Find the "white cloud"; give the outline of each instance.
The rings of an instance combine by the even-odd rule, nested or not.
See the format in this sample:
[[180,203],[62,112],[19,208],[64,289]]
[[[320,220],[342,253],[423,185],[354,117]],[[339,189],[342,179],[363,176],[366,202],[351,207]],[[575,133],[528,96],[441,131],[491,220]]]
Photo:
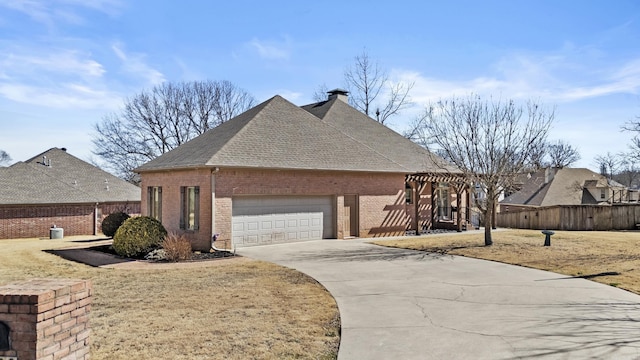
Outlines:
[[284,89],[282,89],[274,92],[274,93],[279,95],[291,102],[294,103],[301,98],[303,94],[300,92],[293,91]]
[[149,65],[145,61],[145,55],[141,54],[128,54],[125,52],[121,43],[113,43],[112,49],[118,58],[122,61],[124,70],[131,74],[142,78],[146,80],[148,84],[155,85],[164,82],[165,78],[163,74]]
[[463,96],[473,93],[486,96],[496,96],[504,98],[525,99],[538,99],[548,102],[572,102],[602,96],[617,94],[638,94],[640,90],[640,59],[632,59],[619,68],[611,67],[594,70],[586,64],[577,64],[566,58],[555,55],[537,57],[517,54],[501,59],[496,65],[496,72],[490,76],[482,76],[460,80],[447,80],[424,76],[420,72],[395,69],[391,74],[392,81],[415,82],[411,95],[416,103],[426,103],[453,96]]
[[89,108],[112,109],[120,102],[121,96],[106,88],[104,76],[106,70],[102,64],[92,58],[90,54],[78,51],[38,46],[31,48],[23,47],[4,48],[0,55],[0,96],[15,102],[54,108]]
[[0,58],[0,64],[7,74],[6,70],[10,69],[11,73],[25,75],[36,73],[46,72],[54,74],[62,74],[78,76],[83,78],[96,77],[101,77],[105,72],[104,67],[96,61],[76,51],[51,49],[47,54],[41,57],[33,54],[22,54],[11,52],[7,53]]
[[274,60],[283,60],[289,59],[291,52],[291,41],[286,37],[284,41],[264,41],[253,38],[248,44],[249,47],[254,50],[258,53],[260,57],[267,59]]
[[0,95],[12,101],[45,107],[66,109],[64,108],[73,108],[92,109],[96,108],[105,109],[115,109],[121,102],[121,97],[117,94],[104,90],[92,89],[84,85],[71,83],[67,84],[63,84],[58,87],[39,87],[13,83],[4,83],[0,85]]
[[34,21],[45,25],[52,28],[58,23],[79,24],[84,24],[85,20],[79,12],[83,9],[89,9],[115,16],[123,6],[122,0],[16,0],[0,0],[0,7],[8,8],[22,13],[28,16]]

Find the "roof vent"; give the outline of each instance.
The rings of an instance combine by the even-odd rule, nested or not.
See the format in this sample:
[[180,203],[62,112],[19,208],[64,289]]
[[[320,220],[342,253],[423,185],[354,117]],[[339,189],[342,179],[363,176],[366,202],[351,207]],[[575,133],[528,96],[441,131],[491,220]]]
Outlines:
[[67,148],[63,147],[62,146],[61,150],[66,152],[67,150]]
[[348,102],[348,94],[349,92],[343,89],[338,88],[327,92],[328,94],[328,99],[330,100],[336,98],[345,102]]

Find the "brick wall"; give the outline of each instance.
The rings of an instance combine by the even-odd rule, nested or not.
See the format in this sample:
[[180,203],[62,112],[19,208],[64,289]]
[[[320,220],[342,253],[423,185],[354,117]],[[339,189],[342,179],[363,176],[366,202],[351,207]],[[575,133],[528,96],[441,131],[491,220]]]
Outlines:
[[330,195],[336,197],[336,229],[338,238],[344,238],[343,223],[343,214],[344,195],[354,194],[358,195],[359,237],[387,236],[404,234],[407,224],[406,208],[404,202],[404,174],[324,171],[228,170],[222,169],[216,176],[216,231],[220,233],[222,240],[229,240],[231,233],[231,201],[234,196],[253,195]]
[[[64,235],[93,235],[95,231],[95,204],[72,204],[68,205],[6,205],[0,206],[0,239],[6,239],[40,237],[49,237],[49,230],[53,224],[64,229]],[[131,202],[129,203],[107,203],[98,205],[98,220],[97,229],[100,233],[100,225],[103,219],[112,212],[124,211],[132,215],[140,214],[140,202]]]
[[55,279],[35,279],[30,281],[0,286],[0,320],[9,327],[10,350],[0,351],[0,356],[11,357],[16,357],[20,360],[43,360],[74,359],[81,360],[89,358],[90,335],[89,316],[91,304],[92,287],[90,282],[85,280]]
[[[161,221],[168,232],[185,235],[192,243],[193,249],[209,250],[211,239],[211,214],[212,210],[211,191],[211,169],[195,169],[193,170],[180,170],[169,172],[163,172],[145,173],[141,174],[142,201],[141,202],[141,215],[148,215],[147,202],[147,188],[154,186],[162,186],[162,217]],[[199,196],[200,202],[199,207],[200,211],[199,228],[193,231],[180,229],[180,210],[181,206],[180,189],[183,186],[199,186],[200,190]]]
[[[212,232],[211,224],[212,194],[212,177],[215,184],[215,227],[214,231],[220,234],[219,242],[230,244],[231,232],[232,200],[233,196],[258,195],[328,195],[334,197],[336,206],[336,230],[338,239],[343,237],[342,202],[344,194],[358,194],[359,237],[402,235],[409,224],[404,199],[404,174],[398,174],[324,171],[260,170],[243,169],[239,170],[224,169],[212,174],[212,169],[200,169],[166,172],[154,172],[141,174],[143,194],[141,207],[143,216],[147,214],[147,186],[162,186],[162,222],[169,232],[184,233],[190,238],[195,249],[208,250]],[[200,227],[198,231],[187,232],[179,230],[180,205],[180,186],[200,186]]]

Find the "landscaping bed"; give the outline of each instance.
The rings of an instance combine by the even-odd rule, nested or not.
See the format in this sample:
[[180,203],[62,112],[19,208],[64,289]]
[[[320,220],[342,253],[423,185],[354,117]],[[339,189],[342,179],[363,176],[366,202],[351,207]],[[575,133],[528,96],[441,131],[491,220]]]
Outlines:
[[[236,256],[234,253],[227,251],[223,251],[203,252],[195,251],[191,253],[191,257],[188,261],[208,260],[226,258]],[[88,250],[98,251],[120,257],[113,248],[113,246],[109,244],[105,245],[101,245],[90,247],[89,246]],[[137,260],[149,260],[159,262],[169,262],[168,260],[162,259],[150,259],[146,258],[146,254],[141,256],[131,258]]]

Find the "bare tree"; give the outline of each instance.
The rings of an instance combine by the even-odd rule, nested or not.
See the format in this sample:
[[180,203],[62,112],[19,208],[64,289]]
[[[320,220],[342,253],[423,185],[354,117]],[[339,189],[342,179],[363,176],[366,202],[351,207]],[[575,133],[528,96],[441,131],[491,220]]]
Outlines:
[[12,160],[12,159],[6,151],[2,150],[0,150],[0,166],[3,166],[9,164]]
[[[423,116],[418,116],[409,124],[409,128],[404,131],[402,135],[406,138],[418,144],[423,147],[428,148],[433,142],[429,137],[425,130],[426,126],[427,117]],[[441,156],[442,154],[438,154]]]
[[545,159],[548,153],[548,144],[545,142],[540,142],[542,143],[534,144],[529,150],[530,157],[529,164],[525,170],[530,171],[536,171],[543,168],[547,166]]
[[608,152],[604,155],[599,155],[594,158],[594,161],[600,170],[600,174],[608,178],[606,179],[611,179],[613,175],[617,173],[621,164],[621,156]]
[[492,245],[491,229],[494,225],[494,215],[499,194],[504,189],[512,187],[517,175],[531,165],[532,157],[530,149],[540,147],[546,140],[549,128],[554,118],[554,110],[548,110],[536,103],[531,101],[525,106],[517,104],[513,101],[501,101],[485,100],[477,96],[473,95],[466,98],[453,98],[449,100],[443,100],[429,106],[424,113],[424,132],[445,155],[444,158],[454,164],[467,183],[479,186],[486,193],[485,201],[476,203],[485,219],[485,245]]
[[562,140],[558,140],[555,142],[549,143],[548,146],[547,154],[550,160],[549,165],[556,168],[561,168],[568,167],[577,162],[581,158],[579,153],[577,149],[572,146],[568,143]]
[[379,67],[378,63],[370,58],[367,52],[363,51],[360,55],[356,56],[354,64],[345,70],[345,80],[347,89],[350,93],[349,102],[352,106],[369,116],[375,115],[375,119],[380,123],[385,124],[389,118],[395,115],[412,104],[409,95],[410,90],[413,88],[414,84],[394,83],[390,81],[387,73]]
[[620,154],[622,157],[620,161],[618,170],[617,174],[612,175],[616,181],[630,188],[634,186],[637,180],[640,176],[640,170],[636,164],[636,160],[632,154]]
[[327,100],[327,94],[329,90],[326,84],[324,83],[321,85],[319,85],[312,95],[313,100],[316,102],[322,102]]
[[94,147],[93,153],[101,158],[108,168],[124,179],[134,182],[136,178],[133,169],[172,149],[238,115],[255,104],[255,99],[248,93],[228,81],[197,81],[178,83],[164,83],[149,90],[145,90],[126,100],[123,109],[118,113],[109,114],[103,117],[102,121],[94,125],[95,133],[92,140]]

